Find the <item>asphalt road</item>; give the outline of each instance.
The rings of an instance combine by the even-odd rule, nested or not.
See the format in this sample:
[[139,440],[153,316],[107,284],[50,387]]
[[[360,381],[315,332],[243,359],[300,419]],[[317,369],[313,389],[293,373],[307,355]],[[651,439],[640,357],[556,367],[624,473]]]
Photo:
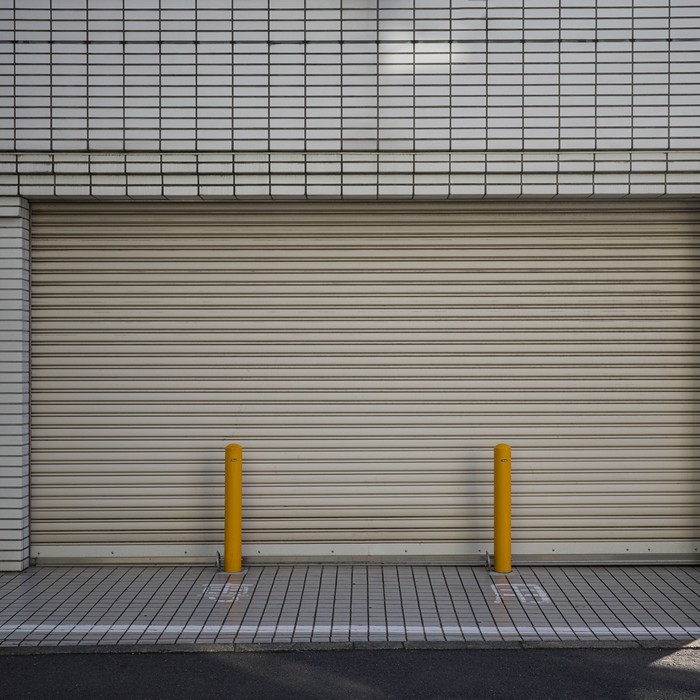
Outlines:
[[0,698],[6,700],[25,699],[102,699],[135,700],[221,698],[229,700],[266,699],[365,699],[408,698],[412,700],[453,698],[565,700],[569,699],[692,700],[700,699],[700,649],[675,650],[671,649],[523,649],[519,650],[404,650],[260,652],[248,653],[205,652],[189,653],[132,653],[0,655]]

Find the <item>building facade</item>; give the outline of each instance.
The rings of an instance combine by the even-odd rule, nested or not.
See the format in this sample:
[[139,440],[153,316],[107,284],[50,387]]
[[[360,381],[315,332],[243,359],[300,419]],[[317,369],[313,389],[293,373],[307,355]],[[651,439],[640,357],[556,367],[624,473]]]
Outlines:
[[502,440],[514,446],[514,561],[697,561],[700,544],[700,480],[698,476],[698,255],[700,215],[700,2],[696,0],[371,0],[18,0],[0,11],[0,268],[0,413],[0,569],[20,569],[40,561],[212,561],[221,544],[223,448],[230,441],[244,446],[244,556],[249,560],[477,561],[491,546],[491,449]]

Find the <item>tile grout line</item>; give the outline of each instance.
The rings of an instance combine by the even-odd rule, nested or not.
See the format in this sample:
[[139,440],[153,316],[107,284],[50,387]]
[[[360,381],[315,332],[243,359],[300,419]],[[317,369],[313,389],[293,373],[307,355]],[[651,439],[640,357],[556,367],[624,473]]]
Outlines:
[[[237,597],[240,593],[241,589],[246,585],[249,593],[245,606],[241,612],[237,626],[237,629],[231,641],[233,643],[237,642],[238,632],[249,610],[255,596],[257,585],[260,580],[262,573],[262,567],[255,568],[251,567],[243,574],[238,584],[238,588],[237,593],[230,605],[224,618],[225,621],[230,616],[237,601]],[[249,577],[253,577],[253,574],[256,574],[255,578],[248,581]]]
[[[196,573],[194,577],[185,597],[181,600],[179,605],[175,614],[181,609],[183,604],[192,593],[196,586],[201,585],[200,582],[202,581],[205,570],[201,570],[197,575]],[[183,621],[182,629],[175,639],[175,644],[179,643],[182,636],[186,631],[191,621],[197,610],[197,606],[195,604],[184,622]],[[211,574],[209,574],[209,579],[211,582]],[[196,571],[196,570],[193,566],[191,570]]]
[[[83,597],[74,604],[70,611],[63,613],[62,617],[70,616],[70,613],[78,608],[82,604],[85,602],[85,598],[90,596],[95,590],[99,588],[101,581],[98,579],[97,583],[93,587],[88,593],[86,597]],[[76,594],[90,581],[99,573],[100,569],[95,569],[90,577],[80,585],[80,588],[74,593]],[[83,614],[76,624],[79,624],[82,619],[84,619],[89,612],[89,610]],[[67,632],[62,639],[57,642],[59,646],[65,637],[70,635],[70,632]]]
[[[546,613],[542,608],[540,602],[536,596],[531,596],[533,599],[542,618],[561,642],[561,638],[555,627],[550,622]],[[526,606],[520,602],[524,613],[534,630],[538,629],[539,625],[533,622],[533,618]],[[525,571],[530,574],[535,578],[531,567],[524,567]],[[523,582],[527,585],[526,577],[521,575]],[[538,636],[541,640],[541,636],[538,632]]]
[[[570,603],[574,611],[579,617],[587,628],[592,630],[590,623],[588,623],[580,610],[581,603],[575,601],[567,590],[567,588],[573,589],[578,597],[580,597],[582,602],[586,607],[586,615],[590,614],[596,618],[598,626],[605,626],[603,619],[596,609],[591,605],[576,585],[561,566],[556,569],[566,580],[566,585],[562,582],[548,570],[549,574]],[[601,638],[593,631],[594,636],[598,639]]]
[[[140,593],[144,591],[155,578],[157,571],[157,569],[143,584],[131,600],[127,606],[122,612],[120,616],[127,612],[134,602],[138,598]],[[138,607],[138,612],[136,613],[136,617],[143,611],[145,607],[155,594],[155,590],[148,598],[147,600]],[[120,637],[117,643],[121,643],[121,641],[125,635],[129,634],[129,628],[133,623],[133,619],[127,628]],[[147,571],[147,569],[142,568],[137,576],[135,582],[141,574]]]
[[[572,579],[566,571],[562,567],[561,572],[565,576],[572,586],[586,603],[600,621],[601,628],[606,629],[604,628],[610,629],[608,624],[598,611],[588,600],[588,599],[576,582]],[[598,601],[611,615],[611,617],[615,618],[620,627],[626,627],[620,619],[610,608],[607,604],[604,599],[602,599],[596,590],[585,581],[584,581],[589,590],[594,594]],[[578,577],[580,573],[576,567],[575,570]],[[613,633],[613,636],[617,639],[617,635]]]
[[[293,628],[290,641],[294,642],[294,637],[296,636],[296,632],[299,625],[299,619],[302,614],[302,610],[309,572],[309,565],[305,565],[305,569],[301,592],[297,606]],[[314,612],[314,620],[311,624],[312,630],[315,622],[315,610]]]
[[290,588],[291,583],[294,575],[295,567],[291,566],[290,569],[281,603],[277,617],[277,621],[275,624],[276,631],[273,633],[271,641],[275,644],[275,638],[277,634],[277,630],[280,626],[280,621],[283,615],[286,603],[288,599]]
[[[488,611],[488,617],[490,617],[494,628],[501,641],[506,641],[498,629],[498,625],[492,609],[483,593],[483,591],[472,568],[469,572],[475,587],[478,591],[480,599],[484,606],[484,610]],[[460,568],[458,567],[456,572],[464,591],[465,597],[469,600],[471,606],[471,600]],[[475,619],[479,628],[481,626],[475,612]],[[486,642],[486,638],[484,634],[484,638]],[[471,610],[474,610],[473,605]]]
[[[51,601],[47,600],[42,603],[29,614],[31,618],[41,614],[42,609],[51,602],[55,603],[54,608],[48,614],[44,613],[42,621],[60,606],[63,600],[55,601],[56,595],[61,593],[71,585],[75,579],[80,576],[79,568],[74,575],[66,582],[51,596]],[[75,569],[72,567],[61,573],[56,582],[56,583],[63,582],[67,575]],[[12,620],[30,605],[26,605],[21,609],[14,613],[4,624],[12,624]],[[48,588],[41,591],[41,595],[48,592]]]
[[329,641],[332,641],[333,635],[333,631],[335,623],[335,610],[336,612],[335,602],[337,599],[338,572],[337,565],[334,569],[335,573],[334,586],[334,591],[333,604],[331,608],[331,620],[329,636]]
[[[399,577],[398,566],[392,566],[395,577],[397,589],[400,604],[401,616],[402,621],[403,619],[404,638],[407,642],[407,626],[403,596],[400,579]],[[390,641],[388,631],[387,633],[387,641]]]
[[418,592],[416,587],[415,576],[413,569],[413,567],[410,567],[410,582],[412,585],[412,590],[409,589],[410,593],[415,596],[415,600],[417,609],[418,617],[420,620],[421,633],[423,637],[423,641],[425,641],[425,628],[423,616],[422,611],[420,607],[420,600]]
[[[13,582],[16,578],[18,581],[17,585],[11,589],[11,592],[19,591],[18,595],[11,598],[9,602],[4,607],[0,608],[0,619],[2,619],[2,613],[16,601],[28,592],[22,588],[21,574],[16,576],[13,576]],[[32,590],[45,583],[48,578],[49,580],[53,572],[48,568],[42,577],[38,577],[38,572],[31,572],[30,576],[32,580],[32,585],[29,590]],[[6,594],[6,592],[2,594],[3,599]],[[34,582],[34,577],[39,579]]]
[[[486,604],[493,616],[496,626],[499,630],[506,626],[499,623],[495,613],[499,612],[510,621],[510,626],[515,632],[519,641],[523,641],[522,635],[518,629],[510,610],[505,605],[500,611],[494,611],[493,606],[496,603],[490,603],[484,591],[484,587],[480,577],[475,572],[474,577]],[[495,585],[493,576],[495,572],[486,572],[487,579],[489,582],[489,586],[494,592],[498,590]],[[510,581],[506,579],[508,585],[512,588]]]
[[[638,625],[646,630],[650,636],[654,636],[652,632],[650,632],[648,628],[630,608],[618,594],[618,593],[607,581],[603,579],[595,569],[591,569],[593,574],[607,590],[611,594],[612,594],[617,601]],[[629,629],[629,625],[623,623],[625,627]],[[615,581],[614,575],[610,577]],[[603,570],[607,573],[607,568]]]
[[387,594],[385,578],[384,571],[384,567],[380,566],[381,581],[381,585],[383,608],[385,626],[387,631],[385,641],[389,642],[388,636],[389,624],[389,620],[387,608]]
[[[432,578],[430,574],[431,567],[426,566],[423,569],[433,603],[438,622],[440,626],[443,639],[443,641],[448,641],[445,632],[445,628],[442,621],[442,617],[440,613],[440,608],[436,596]],[[415,575],[415,566],[413,569]],[[426,638],[427,640],[427,633]]]
[[[460,583],[461,588],[468,606],[471,617],[477,625],[478,623],[476,615],[470,599],[465,590],[464,585],[458,573],[457,567],[449,567],[453,569],[456,576]],[[446,574],[445,569],[447,567],[442,567],[442,571],[450,597],[453,603],[457,617],[457,620],[462,628],[461,618],[457,610],[457,606],[454,600],[454,596],[452,592],[452,588]],[[484,639],[483,634],[479,632],[481,639]]]
[[[553,603],[562,620],[569,626],[572,632],[578,640],[585,641],[577,630],[577,628],[586,627],[597,640],[597,635],[592,631],[571,600],[566,591],[562,588],[554,577],[548,572],[551,582],[558,590],[566,600],[571,609],[571,612],[578,617],[579,624],[571,624],[566,614],[560,610],[559,603]],[[534,576],[546,592],[547,589],[535,567],[532,567],[531,570]]]
[[[499,592],[499,596],[505,611],[512,621],[513,627],[517,629],[521,627],[516,620],[517,618],[516,613],[521,613],[528,622],[528,627],[522,626],[524,630],[527,629],[532,629],[534,634],[537,634],[536,627],[533,623],[522,601],[518,591],[514,586],[513,578],[518,578],[524,583],[522,575],[517,570],[504,575],[505,581],[512,593],[512,605],[503,602],[503,595]],[[495,584],[493,571],[490,575],[492,588]],[[518,631],[522,641],[528,641],[523,638],[523,633]]]
[[[25,600],[26,590],[38,592],[36,609],[24,604],[10,619],[16,619],[29,609],[24,622],[8,625],[0,623],[0,644],[4,648],[76,646],[193,644],[197,645],[242,643],[283,645],[313,643],[384,643],[443,644],[452,641],[463,643],[574,643],[590,641],[630,643],[682,642],[700,636],[700,617],[695,606],[673,586],[688,590],[687,578],[694,579],[689,569],[582,567],[525,567],[517,576],[503,576],[505,599],[487,597],[486,585],[494,585],[492,576],[474,567],[349,565],[351,566],[302,566],[250,568],[240,579],[221,576],[209,568],[145,567],[50,570],[37,581],[35,571],[22,577],[28,588],[17,592],[17,600]],[[244,581],[248,581],[252,589],[240,609],[235,607]],[[532,581],[547,595],[541,599],[523,593]],[[236,589],[230,605],[224,595],[229,585]],[[51,611],[45,611],[56,598],[54,588],[63,594]],[[39,612],[42,622],[28,622]],[[675,604],[670,596],[681,597]]]
[[[115,601],[121,601],[138,578],[142,569],[134,567],[126,567],[122,575],[109,587],[106,595],[116,595]],[[101,624],[105,617],[111,618],[115,612],[113,605],[102,612],[96,624]],[[117,617],[123,612],[138,593],[137,591],[124,608],[118,613]],[[102,642],[101,638],[98,643]]]
[[[457,624],[460,628],[460,632],[463,641],[467,641],[464,634],[461,630],[462,625],[460,619],[452,594],[445,575],[444,566],[439,566],[438,569],[442,585],[444,585],[444,590],[448,597],[454,618]],[[442,623],[442,616],[441,619],[441,625]],[[444,631],[444,624],[443,629]]]
[[[241,619],[234,641],[239,644],[239,636],[249,615],[253,619],[257,620],[256,629],[263,617],[278,571],[278,567],[264,566],[261,567],[254,591],[250,598],[243,617]],[[255,598],[259,591],[260,588],[260,599],[265,598],[261,608],[256,611],[256,607],[261,603]],[[255,634],[253,632],[250,642],[254,641]],[[263,586],[267,586],[266,590]],[[273,573],[270,573],[271,569]]]
[[[678,576],[677,576],[675,571],[669,571],[669,567],[663,567],[662,570],[669,575],[672,580],[676,582],[685,589],[700,599],[695,592],[700,588],[700,582],[698,582],[698,588],[693,589],[683,580]],[[684,600],[699,612],[700,612],[700,606],[691,601],[687,594],[671,584],[671,586]],[[695,584],[696,580],[695,577],[689,575]],[[685,573],[684,568],[682,573]]]
[[[153,619],[155,621],[160,613],[168,603],[171,598],[179,588],[181,583],[186,580],[187,575],[192,569],[191,567],[187,567],[182,573],[180,577],[175,584],[170,589],[169,595],[164,601],[158,611],[154,614]],[[181,602],[180,602],[177,609],[169,614],[168,621],[163,627],[167,628],[179,609]],[[163,633],[158,636],[157,644],[161,640]],[[188,592],[193,588],[190,585]]]
[[[248,615],[250,611],[258,589],[258,585],[263,577],[265,567],[250,567],[242,577],[239,583],[239,591],[244,585],[248,586],[248,590],[249,594],[246,603],[239,616],[236,630],[232,638],[232,643],[238,643],[238,636],[245,619]],[[233,606],[238,601],[234,600],[229,608],[225,619],[231,615]],[[221,631],[217,636],[221,636]],[[252,580],[248,579],[255,576]]]
[[[663,610],[653,598],[646,593],[633,577],[629,575],[627,567],[622,567],[619,572],[611,570],[610,572],[613,577],[617,578],[618,573],[624,575],[630,583],[627,585],[631,585],[630,593],[634,598],[636,603],[660,626],[664,628],[667,627],[667,623],[661,620],[665,617],[672,621],[677,626],[679,624],[671,614]],[[646,599],[646,603],[642,604],[640,599]],[[620,585],[627,587],[618,579]],[[663,595],[659,590],[659,595]],[[658,616],[661,612],[661,618]]]
[[[646,574],[637,567],[636,569],[649,585],[653,586],[660,594],[664,596],[665,600],[675,608],[675,615],[679,612],[685,615],[689,621],[691,618],[685,614],[681,607],[670,597],[669,592],[672,592],[677,595],[680,595],[672,585],[662,577],[661,577],[655,567],[650,571],[663,585],[666,590],[666,592]],[[681,596],[683,600],[689,603],[685,597]]]
[[[265,619],[268,613],[268,610],[272,610],[271,602],[275,600],[273,593],[276,593],[275,589],[277,585],[280,574],[284,567],[282,566],[276,566],[274,576],[260,616],[260,624],[258,625],[258,629],[253,638],[254,642],[260,641],[257,638],[260,633],[260,628],[264,619]],[[281,606],[280,611],[277,615],[277,619],[279,622],[279,617],[281,613]],[[274,637],[275,632],[273,632]]]

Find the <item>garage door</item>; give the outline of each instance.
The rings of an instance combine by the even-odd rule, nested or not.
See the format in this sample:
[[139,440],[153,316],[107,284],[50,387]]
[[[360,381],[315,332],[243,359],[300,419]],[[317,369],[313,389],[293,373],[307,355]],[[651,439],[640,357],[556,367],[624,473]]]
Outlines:
[[245,447],[243,556],[250,562],[268,559],[474,561],[491,548],[492,448],[501,440],[513,445],[513,560],[697,557],[700,510],[698,422],[698,211],[683,203],[273,204],[161,203],[39,205],[33,208],[33,275],[32,552],[41,561],[102,558],[183,560],[210,559],[222,548],[223,447],[234,440]]

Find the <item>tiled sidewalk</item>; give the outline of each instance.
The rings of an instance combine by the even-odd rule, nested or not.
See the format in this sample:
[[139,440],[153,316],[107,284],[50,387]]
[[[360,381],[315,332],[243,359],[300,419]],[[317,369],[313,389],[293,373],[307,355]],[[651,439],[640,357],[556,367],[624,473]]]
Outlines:
[[340,644],[361,646],[400,643],[419,645],[536,643],[600,645],[610,643],[700,645],[700,567],[520,567],[511,574],[493,574],[482,568],[446,566],[301,566],[255,566],[240,574],[226,574],[204,567],[39,567],[20,573],[0,574],[0,647],[100,645],[241,645]]

